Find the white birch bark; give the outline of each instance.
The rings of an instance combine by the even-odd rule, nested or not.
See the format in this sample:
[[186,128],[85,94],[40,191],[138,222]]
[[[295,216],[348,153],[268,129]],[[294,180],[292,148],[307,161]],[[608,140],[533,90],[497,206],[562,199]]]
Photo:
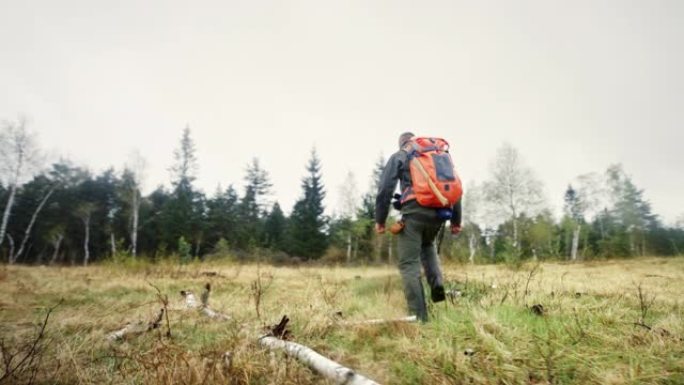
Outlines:
[[22,255],[24,251],[26,245],[30,237],[31,231],[40,212],[55,190],[53,186],[43,198],[34,212],[29,223],[29,224],[25,230],[23,238],[20,247],[16,253],[11,259],[10,264],[16,262]]
[[576,262],[577,258],[578,250],[580,234],[581,230],[581,224],[577,224],[577,226],[573,233],[572,245],[571,254],[571,260]]
[[133,257],[136,257],[137,253],[138,232],[139,222],[140,196],[139,198],[140,193],[137,188],[133,195],[132,204],[133,216],[132,220],[131,233],[131,252]]
[[0,132],[0,177],[10,190],[10,194],[7,201],[0,224],[0,246],[3,244],[7,230],[11,212],[15,204],[17,190],[21,183],[23,178],[39,165],[39,155],[34,135],[26,129],[26,118],[20,116],[16,122],[3,121],[3,126]]
[[117,253],[115,236],[113,231],[111,231],[110,234],[110,242],[111,254],[113,258],[116,254]]
[[137,257],[138,243],[139,215],[141,200],[141,193],[145,176],[145,171],[147,167],[147,162],[137,149],[130,154],[128,163],[125,167],[133,173],[134,182],[134,186],[131,197],[131,201],[132,213],[130,233],[131,247],[131,253],[133,257]]
[[264,336],[259,339],[259,344],[271,350],[282,350],[289,356],[293,357],[305,364],[321,375],[337,384],[354,385],[370,385],[377,384],[375,381],[371,380],[340,364],[327,358],[310,348],[294,342],[286,341],[270,336]]
[[60,233],[53,237],[52,243],[54,250],[52,257],[50,261],[50,265],[52,265],[56,263],[58,256],[61,244],[64,238],[64,235]]
[[470,264],[474,264],[474,259],[477,249],[477,236],[475,233],[471,233],[468,237],[469,255],[469,262]]
[[9,254],[10,256],[14,254],[15,245],[13,237],[9,234],[6,234],[6,238],[7,237],[10,249],[9,250]]
[[4,240],[12,208],[13,208],[15,199],[16,191],[17,189],[16,184],[10,185],[10,194],[6,205],[3,213],[2,222],[0,225],[0,247]]

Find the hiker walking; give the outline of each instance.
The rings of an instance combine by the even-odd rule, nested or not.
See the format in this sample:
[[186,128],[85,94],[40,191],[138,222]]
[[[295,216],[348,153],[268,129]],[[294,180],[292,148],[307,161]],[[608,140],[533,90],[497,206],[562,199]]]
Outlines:
[[[376,200],[375,212],[376,232],[382,235],[385,231],[385,224],[393,198],[395,208],[400,209],[403,218],[389,230],[398,236],[398,247],[399,269],[403,280],[404,292],[410,313],[415,315],[423,322],[427,321],[427,310],[421,278],[421,263],[424,269],[433,302],[439,302],[445,299],[443,280],[435,243],[438,233],[447,220],[450,221],[450,232],[457,235],[461,230],[461,204],[462,188],[460,180],[456,174],[448,151],[449,145],[445,140],[437,138],[419,138],[407,131],[399,137],[399,150],[390,157],[382,173]],[[394,194],[398,180],[400,184],[401,194]]]

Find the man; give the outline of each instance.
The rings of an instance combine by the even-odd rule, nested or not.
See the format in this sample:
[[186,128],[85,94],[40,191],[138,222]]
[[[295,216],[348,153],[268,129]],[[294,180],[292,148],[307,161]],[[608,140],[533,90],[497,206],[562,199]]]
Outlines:
[[[398,247],[399,267],[404,287],[404,292],[410,313],[415,315],[423,322],[427,322],[427,311],[421,277],[421,262],[431,291],[431,297],[434,303],[445,300],[443,281],[435,245],[435,240],[444,220],[439,218],[434,208],[421,207],[414,198],[401,204],[401,211],[404,228],[398,235]],[[376,200],[375,212],[376,232],[382,235],[385,231],[385,225],[398,180],[403,193],[411,184],[411,180],[408,154],[404,147],[415,137],[411,132],[405,132],[399,138],[399,150],[390,157],[382,173]],[[460,200],[453,206],[450,221],[450,232],[455,235],[461,232],[461,205]]]

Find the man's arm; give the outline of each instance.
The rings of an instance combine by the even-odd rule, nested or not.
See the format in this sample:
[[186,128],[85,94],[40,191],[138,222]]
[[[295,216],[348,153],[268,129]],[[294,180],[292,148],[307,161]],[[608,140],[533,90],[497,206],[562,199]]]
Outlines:
[[375,213],[375,223],[383,227],[388,216],[391,202],[399,177],[401,162],[397,154],[393,154],[388,161],[384,169],[379,182],[379,186],[376,198]]

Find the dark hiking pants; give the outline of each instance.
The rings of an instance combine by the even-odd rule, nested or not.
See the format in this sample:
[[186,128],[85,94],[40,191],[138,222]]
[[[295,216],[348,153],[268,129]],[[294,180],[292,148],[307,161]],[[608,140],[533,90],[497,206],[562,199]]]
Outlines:
[[442,276],[436,249],[435,240],[443,222],[437,221],[421,221],[409,218],[405,222],[405,228],[398,236],[398,246],[399,268],[403,280],[404,292],[410,313],[417,316],[423,322],[427,321],[427,311],[424,291],[421,279],[421,263],[425,272],[426,278],[431,290],[443,285]]

